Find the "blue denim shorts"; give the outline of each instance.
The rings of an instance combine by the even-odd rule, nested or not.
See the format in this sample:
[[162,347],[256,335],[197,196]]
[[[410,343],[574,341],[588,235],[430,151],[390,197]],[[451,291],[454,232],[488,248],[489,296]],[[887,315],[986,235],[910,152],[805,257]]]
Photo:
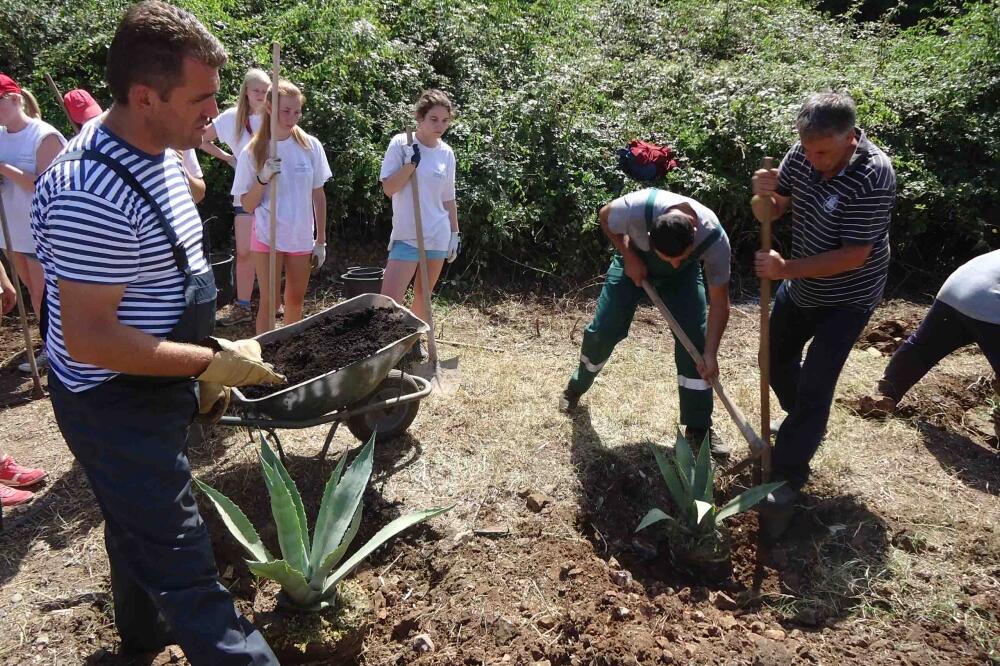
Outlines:
[[[393,241],[389,254],[388,260],[415,262],[419,262],[418,248],[414,245],[404,241]],[[426,257],[430,260],[442,260],[447,258],[448,254],[448,250],[425,250]]]

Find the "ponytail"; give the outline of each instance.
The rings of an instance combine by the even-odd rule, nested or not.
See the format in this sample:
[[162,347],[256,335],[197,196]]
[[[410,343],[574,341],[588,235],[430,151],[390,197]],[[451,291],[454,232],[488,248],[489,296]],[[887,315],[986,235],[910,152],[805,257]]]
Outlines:
[[26,88],[21,90],[22,107],[26,115],[35,119],[41,119],[40,109],[36,98]]

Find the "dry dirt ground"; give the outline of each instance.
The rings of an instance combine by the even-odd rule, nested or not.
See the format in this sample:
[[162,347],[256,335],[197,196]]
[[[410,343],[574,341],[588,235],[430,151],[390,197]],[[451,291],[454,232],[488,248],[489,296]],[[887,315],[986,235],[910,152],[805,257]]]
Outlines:
[[[754,513],[733,520],[734,578],[710,586],[674,570],[656,533],[633,534],[642,515],[653,506],[669,507],[649,449],[650,442],[672,442],[677,413],[671,341],[653,308],[640,309],[631,332],[572,418],[556,411],[556,399],[574,365],[593,301],[547,300],[484,294],[436,305],[441,337],[481,347],[442,347],[443,355],[460,357],[461,389],[454,395],[427,398],[406,437],[379,445],[360,542],[402,511],[454,503],[454,510],[380,549],[355,575],[370,603],[362,664],[981,664],[1000,659],[1000,458],[987,421],[995,380],[979,350],[970,347],[946,359],[908,398],[899,417],[862,420],[852,406],[879,376],[887,358],[861,342],[843,373],[826,441],[815,460],[815,473],[787,538],[759,547]],[[60,438],[48,400],[26,402],[31,388],[8,364],[0,370],[1,445],[24,463],[47,467],[51,475],[31,506],[8,513],[0,544],[0,658],[2,664],[130,664],[117,653],[100,516],[85,480]],[[273,543],[259,468],[248,432],[217,428],[191,454],[197,476],[229,494]],[[732,397],[753,420],[757,414],[757,311],[747,303],[733,313],[722,360],[723,381]],[[282,432],[289,469],[301,489],[312,521],[323,484],[338,456],[358,443],[342,428],[325,462],[315,462],[326,429]],[[259,590],[231,539],[203,501],[224,581],[251,616]],[[895,301],[878,310],[872,324],[918,321],[925,307]],[[0,359],[8,359],[20,342],[9,316],[0,330]],[[717,428],[743,454],[747,449],[717,402]],[[335,292],[322,292],[311,304],[312,311],[336,301]],[[725,484],[720,493],[730,496],[748,481],[745,476]],[[413,646],[421,633],[430,637],[434,649],[422,653]]]

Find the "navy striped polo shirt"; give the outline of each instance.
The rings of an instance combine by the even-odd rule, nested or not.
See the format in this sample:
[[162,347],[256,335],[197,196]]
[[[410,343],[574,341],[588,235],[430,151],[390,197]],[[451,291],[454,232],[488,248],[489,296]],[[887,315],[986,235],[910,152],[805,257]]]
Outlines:
[[792,199],[792,259],[804,258],[851,245],[872,245],[871,253],[862,267],[832,277],[788,279],[790,297],[799,307],[839,306],[870,311],[882,300],[890,258],[888,235],[892,209],[895,203],[896,179],[890,159],[859,130],[855,130],[859,139],[856,151],[845,168],[830,180],[823,180],[806,158],[800,143],[795,143],[780,165],[777,193]]
[[[63,337],[58,280],[108,285],[126,285],[117,313],[119,322],[163,339],[177,323],[184,309],[183,275],[176,265],[168,240],[149,204],[105,165],[94,161],[80,160],[58,164],[45,172],[37,182],[31,212],[31,222],[36,244],[37,256],[44,269],[50,319],[45,345],[52,371],[69,390],[80,393],[117,375],[111,370],[74,361],[67,352]],[[66,151],[92,149],[105,153],[127,168],[159,204],[185,250],[193,274],[209,269],[202,251],[202,226],[178,153],[169,150],[159,155],[146,154],[113,134],[100,122],[87,127],[66,146]]]

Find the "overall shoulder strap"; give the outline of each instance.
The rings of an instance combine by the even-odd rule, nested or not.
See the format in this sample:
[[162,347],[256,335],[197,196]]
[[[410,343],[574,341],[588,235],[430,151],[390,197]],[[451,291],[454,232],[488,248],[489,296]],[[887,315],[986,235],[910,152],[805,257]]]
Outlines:
[[61,163],[72,161],[89,160],[98,162],[110,169],[151,207],[162,230],[165,234],[171,247],[173,257],[178,268],[185,276],[189,276],[191,271],[185,250],[180,244],[176,233],[156,200],[126,167],[106,154],[92,149],[85,149],[66,152],[53,161],[49,168]]
[[703,241],[696,246],[689,257],[691,260],[695,260],[701,257],[722,235],[722,231],[720,227],[715,227]]
[[657,188],[649,188],[649,192],[645,204],[645,219],[647,232],[650,230],[653,222],[653,215],[655,202],[660,192]]

